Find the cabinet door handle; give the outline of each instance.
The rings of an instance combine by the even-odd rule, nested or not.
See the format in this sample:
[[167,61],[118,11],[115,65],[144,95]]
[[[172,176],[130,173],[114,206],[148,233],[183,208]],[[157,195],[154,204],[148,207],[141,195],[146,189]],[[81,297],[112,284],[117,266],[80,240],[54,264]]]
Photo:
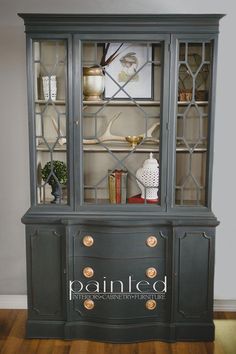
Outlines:
[[83,241],[82,241],[84,245],[84,246],[89,247],[90,247],[94,244],[94,240],[92,236],[91,235],[87,235],[83,237]]
[[93,268],[89,267],[85,267],[83,270],[83,275],[87,278],[92,278],[94,274],[94,272]]
[[156,308],[157,304],[155,300],[151,299],[149,300],[147,300],[145,306],[146,304],[146,308],[149,310],[154,310]]
[[86,299],[83,304],[86,309],[88,310],[92,310],[93,309],[95,305],[93,300],[89,299]]
[[151,247],[155,247],[158,243],[156,236],[151,235],[151,236],[148,237],[146,241],[147,246],[153,248]]
[[146,269],[146,276],[149,278],[155,278],[157,276],[157,272],[156,268],[152,267],[150,267]]

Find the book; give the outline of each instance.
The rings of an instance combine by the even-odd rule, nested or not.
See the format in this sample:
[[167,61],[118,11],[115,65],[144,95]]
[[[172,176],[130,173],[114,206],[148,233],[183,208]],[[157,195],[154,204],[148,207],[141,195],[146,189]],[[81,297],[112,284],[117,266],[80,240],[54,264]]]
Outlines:
[[122,170],[121,173],[121,204],[126,204],[127,196],[127,178],[128,172],[124,170]]
[[109,195],[109,200],[111,204],[116,204],[116,191],[115,174],[110,170],[107,172],[109,173],[108,176]]
[[111,204],[126,204],[127,194],[127,177],[128,173],[127,170],[121,170],[115,169],[117,170],[108,170],[108,182],[109,196],[109,200]]
[[115,171],[116,187],[116,203],[119,204],[121,203],[121,170],[117,170]]

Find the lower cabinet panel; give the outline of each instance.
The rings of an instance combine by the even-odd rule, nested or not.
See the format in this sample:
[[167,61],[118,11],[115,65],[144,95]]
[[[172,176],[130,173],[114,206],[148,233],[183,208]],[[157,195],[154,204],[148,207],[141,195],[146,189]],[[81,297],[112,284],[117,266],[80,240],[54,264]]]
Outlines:
[[39,318],[62,319],[63,315],[63,297],[62,274],[62,265],[63,259],[62,252],[62,248],[64,228],[59,226],[42,226],[27,226],[26,240],[27,250],[28,283],[28,293],[29,317],[37,319]]
[[213,284],[214,262],[214,229],[205,229],[177,228],[176,231],[176,286],[176,318],[181,321],[191,320],[194,321],[200,321],[212,317],[213,305]]
[[[121,231],[102,234],[101,230],[93,231],[94,244],[87,248],[82,241],[87,232],[79,233],[70,232],[71,225],[36,224],[27,226],[26,233],[28,280],[28,297],[29,313],[26,332],[28,338],[54,338],[98,340],[103,342],[126,343],[148,340],[181,341],[214,341],[213,306],[214,245],[215,233],[214,227],[169,227],[160,235],[152,231],[152,235],[158,235],[157,245],[148,248],[145,241],[150,232],[142,235],[140,231],[136,235],[134,228],[130,240],[126,239],[123,256],[120,242],[117,255],[114,248],[111,257],[106,250],[107,243],[109,250],[120,241],[125,239]],[[156,306],[152,309],[147,309],[147,300],[156,300]],[[153,278],[146,275],[149,268],[154,268],[157,272]],[[88,299],[93,301],[93,306],[89,309],[84,303]],[[71,300],[69,289],[70,282],[75,282],[72,286],[73,292]],[[140,246],[135,254],[135,239]],[[167,285],[167,293],[163,292]],[[142,246],[145,252],[142,256]],[[91,269],[85,272],[86,267]]]

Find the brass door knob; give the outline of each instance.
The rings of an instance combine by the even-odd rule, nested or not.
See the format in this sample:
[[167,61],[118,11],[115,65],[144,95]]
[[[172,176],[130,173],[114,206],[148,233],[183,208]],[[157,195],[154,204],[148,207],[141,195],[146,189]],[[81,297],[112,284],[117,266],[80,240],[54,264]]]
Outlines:
[[87,235],[83,237],[83,242],[84,246],[89,247],[90,247],[94,244],[94,240],[92,236],[88,235]]
[[151,299],[149,300],[147,300],[146,303],[146,308],[149,310],[154,310],[156,308],[157,304],[155,300]]
[[89,299],[86,299],[83,304],[86,309],[88,310],[92,310],[93,309],[95,305],[93,300]]
[[152,235],[148,237],[146,241],[147,246],[150,247],[154,247],[156,246],[158,242],[156,237]]
[[94,273],[94,270],[90,267],[85,267],[83,270],[83,274],[86,278],[90,278],[93,277]]
[[146,269],[146,276],[149,278],[155,278],[157,274],[157,271],[154,267],[150,267]]

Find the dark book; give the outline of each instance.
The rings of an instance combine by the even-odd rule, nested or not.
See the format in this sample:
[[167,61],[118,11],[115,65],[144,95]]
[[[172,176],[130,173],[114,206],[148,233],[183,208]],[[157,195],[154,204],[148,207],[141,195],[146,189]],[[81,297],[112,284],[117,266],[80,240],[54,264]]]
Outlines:
[[117,170],[115,171],[116,185],[116,203],[119,204],[121,203],[121,170]]

